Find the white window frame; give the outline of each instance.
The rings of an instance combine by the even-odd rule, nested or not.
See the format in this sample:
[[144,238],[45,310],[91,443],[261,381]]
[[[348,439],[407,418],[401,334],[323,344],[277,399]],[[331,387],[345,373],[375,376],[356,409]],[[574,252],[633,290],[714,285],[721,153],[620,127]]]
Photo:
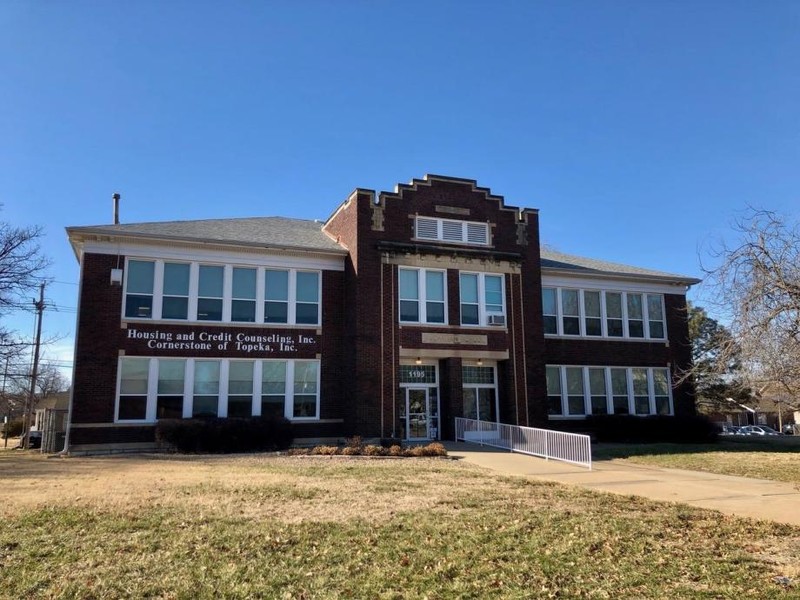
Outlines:
[[[580,420],[592,415],[591,392],[590,386],[589,369],[603,369],[605,381],[606,409],[608,415],[614,415],[613,394],[611,382],[611,369],[622,369],[626,371],[626,377],[628,408],[627,416],[645,417],[658,415],[655,399],[654,371],[665,371],[667,376],[667,383],[669,410],[664,416],[674,416],[673,381],[669,367],[646,367],[636,366],[632,367],[591,365],[557,365],[547,364],[546,367],[558,368],[559,372],[559,380],[561,388],[561,414],[548,414],[549,420]],[[566,368],[578,368],[582,369],[585,414],[580,415],[569,415],[568,410],[568,398],[566,372]],[[646,369],[648,390],[649,410],[648,414],[636,414],[635,409],[635,402],[633,376],[633,369]],[[545,397],[549,399],[549,392]]]
[[[232,263],[221,264],[206,260],[190,261],[171,259],[140,258],[135,256],[126,257],[121,319],[125,321],[151,322],[162,321],[171,323],[214,324],[234,324],[238,326],[283,327],[287,326],[296,327],[319,328],[322,324],[322,307],[323,301],[322,290],[323,270],[314,269],[262,266]],[[182,263],[190,265],[188,308],[187,319],[166,319],[162,317],[163,303],[163,280],[165,263]],[[151,317],[129,317],[125,316],[128,283],[129,261],[154,262],[154,274]],[[199,271],[201,266],[223,266],[223,277],[222,320],[197,320],[199,282]],[[239,321],[232,321],[231,316],[233,297],[233,268],[256,269],[256,307],[255,322]],[[288,298],[287,323],[264,323],[265,283],[265,270],[283,271],[288,273]],[[317,274],[317,322],[312,324],[297,323],[297,275],[301,272]]]
[[[414,239],[421,241],[437,241],[447,243],[477,246],[489,246],[491,243],[490,235],[491,229],[488,222],[479,222],[450,219],[445,219],[437,217],[430,217],[417,215],[415,218],[414,229]],[[425,229],[420,227],[421,222],[425,223],[431,229],[435,223],[436,229],[436,236],[419,235]],[[453,239],[445,236],[445,226],[451,229],[460,228],[460,234],[459,239]],[[484,234],[485,241],[474,241],[470,239],[476,228],[479,228]]]
[[[458,275],[459,289],[459,324],[463,327],[488,327],[488,320],[489,316],[504,316],[507,320],[507,303],[506,294],[505,275],[501,273],[490,273],[470,271],[459,271]],[[462,275],[477,275],[478,307],[479,324],[465,324],[463,321],[462,311],[461,307],[463,303],[461,300],[461,279]],[[502,297],[502,312],[491,311],[487,311],[485,277],[499,277]]]
[[[228,391],[230,372],[230,364],[234,362],[253,362],[253,378],[252,417],[261,416],[261,406],[263,363],[277,361],[286,362],[286,377],[284,393],[284,417],[293,422],[312,422],[320,420],[320,401],[322,382],[322,365],[320,359],[264,359],[246,358],[228,359],[195,357],[180,359],[185,361],[182,418],[187,419],[192,418],[193,408],[195,362],[200,361],[218,361],[220,365],[217,413],[219,418],[227,418],[228,410]],[[152,424],[157,422],[156,414],[158,395],[159,360],[178,360],[174,357],[123,356],[118,358],[114,414],[114,423]],[[122,373],[122,362],[127,359],[148,360],[147,370],[148,374],[147,385],[145,419],[118,419]],[[313,362],[317,364],[317,375],[315,399],[315,415],[306,417],[293,417],[294,399],[294,378],[296,362]]]
[[[660,292],[632,291],[612,289],[580,288],[573,286],[565,286],[543,285],[542,290],[546,289],[555,290],[556,298],[556,315],[546,315],[556,317],[557,332],[543,334],[549,337],[562,337],[570,339],[581,338],[599,340],[664,342],[668,341],[667,321],[665,303],[665,294]],[[578,304],[579,334],[564,334],[563,317],[563,300],[562,295],[564,290],[576,290],[578,294]],[[601,335],[586,335],[586,327],[585,292],[600,292],[601,322]],[[608,335],[608,318],[606,296],[610,293],[621,295],[623,337]],[[630,294],[640,295],[642,297],[644,337],[631,337],[629,331],[629,323],[627,301]],[[664,337],[651,337],[649,309],[647,305],[649,296],[656,296],[660,298]]]
[[[398,305],[398,319],[401,324],[417,324],[435,326],[444,326],[448,324],[448,302],[447,271],[439,269],[415,268],[411,267],[398,267],[398,295],[397,299]],[[419,320],[403,320],[400,304],[401,301],[411,301],[408,299],[403,299],[400,294],[400,271],[411,272],[415,272],[417,277],[418,305]],[[429,322],[427,316],[427,305],[428,301],[427,292],[427,279],[426,274],[429,272],[442,274],[443,284],[444,322]],[[440,302],[436,299],[434,302]]]
[[[463,398],[463,390],[468,389],[476,389],[476,410],[478,413],[478,420],[487,420],[480,417],[478,398],[479,394],[478,389],[493,389],[495,397],[495,412],[497,420],[496,422],[500,422],[499,384],[498,379],[497,364],[493,361],[487,361],[480,365],[476,362],[464,362],[462,365],[462,400]],[[493,383],[464,383],[463,378],[463,367],[491,368],[493,372]]]

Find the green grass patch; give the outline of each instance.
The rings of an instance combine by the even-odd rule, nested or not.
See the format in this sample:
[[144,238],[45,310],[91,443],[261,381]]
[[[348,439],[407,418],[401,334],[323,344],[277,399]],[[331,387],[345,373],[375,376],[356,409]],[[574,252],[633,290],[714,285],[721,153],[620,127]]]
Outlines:
[[[59,498],[36,504],[28,494],[31,484],[47,489],[46,483],[9,485],[10,495],[0,527],[0,596],[50,598],[148,597],[157,598],[431,598],[780,598],[800,591],[773,582],[774,576],[800,577],[800,528],[752,521],[698,509],[501,476],[453,461],[427,460],[343,462],[319,459],[217,457],[213,460],[120,459],[116,461],[60,460],[64,478],[75,465],[86,479],[76,499],[70,487]],[[113,482],[133,480],[142,486],[116,489]]]

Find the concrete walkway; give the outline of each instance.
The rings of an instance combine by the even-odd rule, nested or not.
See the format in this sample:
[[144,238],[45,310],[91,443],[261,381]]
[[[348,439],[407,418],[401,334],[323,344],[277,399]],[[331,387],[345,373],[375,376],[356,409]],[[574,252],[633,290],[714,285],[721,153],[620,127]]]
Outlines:
[[501,473],[557,482],[625,495],[635,495],[657,500],[683,503],[729,514],[790,524],[800,525],[800,486],[765,480],[631,464],[621,460],[594,461],[592,470],[563,463],[471,444],[449,442],[445,444],[451,456]]

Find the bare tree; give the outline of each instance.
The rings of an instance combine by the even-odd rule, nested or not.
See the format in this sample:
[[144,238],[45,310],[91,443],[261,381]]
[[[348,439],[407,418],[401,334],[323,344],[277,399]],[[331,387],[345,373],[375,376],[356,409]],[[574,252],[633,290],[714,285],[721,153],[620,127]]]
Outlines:
[[719,350],[722,363],[734,358],[741,363],[741,376],[754,391],[770,388],[779,389],[795,399],[800,395],[800,225],[774,212],[763,210],[751,210],[747,216],[736,222],[735,227],[738,237],[736,245],[724,244],[716,254],[721,261],[717,268],[706,271],[711,292],[709,300],[729,319],[730,338],[723,342]]

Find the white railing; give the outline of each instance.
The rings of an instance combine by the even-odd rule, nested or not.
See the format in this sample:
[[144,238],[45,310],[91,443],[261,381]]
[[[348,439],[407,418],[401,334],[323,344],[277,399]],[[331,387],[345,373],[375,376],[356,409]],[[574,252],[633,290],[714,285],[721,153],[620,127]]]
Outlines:
[[539,457],[561,461],[586,467],[591,470],[592,466],[590,437],[586,435],[534,428],[461,418],[456,418],[456,441],[471,442]]

